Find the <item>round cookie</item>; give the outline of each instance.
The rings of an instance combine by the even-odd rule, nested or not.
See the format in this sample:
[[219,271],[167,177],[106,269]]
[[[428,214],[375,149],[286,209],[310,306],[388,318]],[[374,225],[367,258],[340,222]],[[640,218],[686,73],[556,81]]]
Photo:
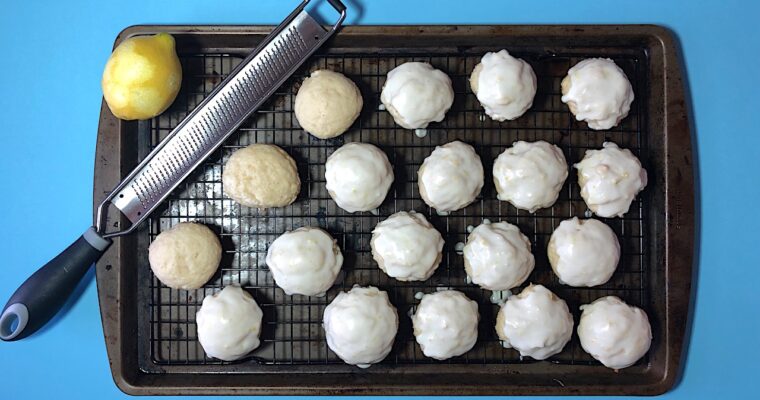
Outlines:
[[303,227],[280,235],[269,247],[266,256],[266,263],[276,284],[288,294],[299,294],[309,296],[323,296],[335,281],[343,262],[343,257],[335,239],[322,229],[310,227]]
[[519,351],[521,356],[528,356],[537,360],[543,360],[561,351],[571,338],[573,329],[573,319],[566,302],[542,285],[530,285],[517,295],[509,297],[497,315],[496,330],[499,337],[503,342],[504,347],[513,348]]
[[604,130],[612,128],[628,115],[634,96],[631,84],[623,71],[611,59],[599,58],[590,58],[582,61],[570,68],[567,75],[561,83],[562,96],[561,101],[566,103],[578,121],[586,121],[589,127],[595,130]]
[[391,351],[398,328],[398,316],[396,308],[389,302],[387,293],[371,286],[367,287],[356,286],[348,292],[341,292],[335,298],[324,310],[323,321],[328,347],[348,364],[355,365],[361,368],[365,368],[384,359]]
[[349,143],[342,146],[329,156],[325,165],[325,174],[326,188],[330,196],[339,207],[349,212],[366,211],[374,210],[381,205],[387,194],[394,179],[393,169],[385,153],[375,146],[367,143]]
[[296,198],[300,190],[300,182],[295,161],[283,150],[277,146],[269,144],[254,144],[236,151],[229,157],[224,167],[222,179],[225,194],[243,206],[261,208],[282,207],[291,204]]
[[495,223],[484,223],[476,227],[468,237],[463,251],[465,271],[472,282],[485,289],[494,291],[507,290],[520,285],[525,281],[533,270],[535,265],[535,260],[530,248],[530,243],[527,237],[521,233],[518,227],[507,222],[499,222]]
[[418,129],[425,128],[431,122],[439,122],[443,120],[446,113],[453,104],[454,92],[450,78],[446,74],[427,63],[419,62],[407,62],[395,68],[389,72],[381,93],[381,101],[397,124],[407,129]]
[[363,100],[360,91],[354,82],[342,74],[328,70],[318,70],[311,73],[310,77],[304,80],[296,95],[294,109],[296,118],[303,129],[318,138],[323,139],[333,138],[342,134],[349,128],[359,115],[363,104]]
[[415,338],[425,356],[440,360],[444,360],[464,354],[474,346],[477,340],[479,316],[477,303],[469,299],[461,292],[454,290],[445,290],[424,295],[416,308],[416,312],[411,316]]
[[217,270],[221,259],[222,248],[219,240],[211,230],[203,224],[184,222],[160,233],[149,246],[149,263],[154,274],[163,284],[171,288],[188,290],[202,287],[214,274]]
[[486,53],[471,74],[470,83],[472,90],[485,110],[486,114],[496,121],[513,120],[524,114],[532,105],[537,89],[537,79],[531,66],[523,60],[512,56],[505,49],[498,52]]
[[582,313],[577,330],[582,348],[607,367],[616,370],[629,367],[646,354],[650,347],[652,338],[651,327],[646,313],[641,309],[627,304],[617,297],[613,296],[606,296],[598,299],[592,303],[581,306]]
[[627,149],[622,149],[612,142],[605,142],[601,150],[587,150],[582,161],[574,165],[578,172],[578,180],[581,190],[581,196],[591,211],[602,217],[621,217],[627,213],[634,198],[647,184],[648,178],[647,173],[638,159]]
[[197,333],[199,342],[208,356],[227,361],[232,361],[242,358],[259,346],[263,312],[249,293],[243,290],[238,286],[227,286],[221,292],[205,297],[199,310],[196,314]]
[[568,175],[567,162],[561,150],[556,146],[543,141],[531,142],[518,141],[499,155],[493,164],[493,176],[499,200],[509,202],[517,208],[527,210],[532,213],[539,209],[552,206],[558,198],[561,189]]
[[577,287],[590,287],[604,284],[611,278],[617,267],[620,256],[620,244],[615,234],[611,228],[602,222],[595,219],[580,220],[575,216],[574,218],[562,221],[552,234],[548,246],[548,256],[551,266],[561,283]]
[[380,268],[389,276],[401,281],[424,281],[432,275],[441,261],[444,241],[441,235],[425,218],[422,214],[412,211],[408,212],[402,211],[392,215],[385,220],[377,224],[373,231],[370,243],[373,257]]
[[484,184],[484,172],[481,160],[471,145],[458,141],[454,141],[438,147],[424,160],[418,171],[418,182],[420,195],[427,205],[436,209],[440,212],[449,212],[463,208],[472,203],[480,192]]

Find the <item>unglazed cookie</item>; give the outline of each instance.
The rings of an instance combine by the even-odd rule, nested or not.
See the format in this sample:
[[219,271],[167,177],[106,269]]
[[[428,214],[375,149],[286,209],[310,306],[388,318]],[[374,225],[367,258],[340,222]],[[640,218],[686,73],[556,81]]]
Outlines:
[[534,71],[528,63],[521,59],[513,57],[505,50],[497,52],[490,52],[485,54],[478,65],[474,69],[470,78],[470,86],[488,115],[493,119],[498,121],[513,120],[524,114],[532,105],[537,89],[537,81]]
[[281,207],[291,204],[296,198],[300,189],[300,181],[295,162],[287,153],[277,146],[269,144],[254,144],[236,151],[226,161],[222,178],[224,192],[231,198],[244,206],[260,208]]
[[537,360],[543,360],[561,351],[571,338],[573,329],[573,319],[566,302],[542,285],[530,285],[517,295],[509,297],[497,315],[496,330],[505,347],[517,349],[521,356],[527,356]]
[[328,70],[318,70],[311,73],[310,77],[303,82],[296,95],[294,109],[296,118],[303,129],[313,135],[321,139],[333,138],[342,134],[349,128],[359,115],[363,104],[363,100],[360,91],[354,82],[342,74]]
[[567,104],[578,121],[586,121],[590,129],[601,130],[609,129],[615,126],[628,115],[634,96],[631,84],[623,71],[611,59],[591,58],[582,61],[571,68],[561,83],[562,94],[561,101]]
[[346,363],[365,368],[384,359],[390,353],[398,328],[398,317],[396,309],[390,303],[386,292],[381,291],[374,287],[360,287],[356,286],[348,292],[342,292],[325,308],[323,321],[328,347]]
[[607,367],[617,370],[631,366],[646,354],[650,347],[652,338],[651,327],[646,313],[638,307],[632,307],[613,295],[598,299],[590,304],[581,306],[582,313],[578,327],[578,334],[582,348]]
[[621,149],[613,142],[605,142],[601,150],[587,150],[582,161],[574,165],[578,172],[578,180],[581,190],[581,195],[591,211],[602,217],[622,217],[629,209],[634,198],[647,184],[647,173],[638,159],[627,149]]
[[506,222],[484,223],[475,228],[469,236],[463,250],[465,270],[471,281],[485,289],[496,291],[511,289],[523,283],[532,271],[535,265],[534,257],[531,252],[529,239],[515,226]]
[[368,211],[375,209],[380,206],[387,194],[394,179],[393,169],[385,153],[375,146],[367,143],[348,143],[336,150],[327,160],[325,167],[326,188],[329,194],[339,207],[349,212]]
[[502,201],[508,201],[518,209],[527,210],[532,213],[538,209],[552,206],[556,201],[568,174],[567,162],[561,150],[556,146],[543,141],[532,142],[518,141],[501,153],[494,162],[493,171],[494,182],[498,193],[498,199]]
[[382,90],[380,99],[397,124],[407,129],[414,129],[425,128],[431,122],[439,122],[443,120],[446,113],[453,103],[454,93],[450,78],[443,72],[434,68],[429,63],[415,62],[407,62],[395,68],[388,73],[387,78]]
[[266,263],[276,284],[289,295],[296,294],[311,296],[322,296],[333,284],[342,266],[343,257],[335,239],[322,229],[311,227],[302,227],[290,232],[286,232],[277,238],[269,247],[266,257]]
[[196,289],[202,287],[216,272],[220,263],[222,250],[220,242],[216,235],[206,226],[198,223],[185,222],[174,226],[168,230],[161,232],[151,243],[148,250],[149,263],[154,274],[164,285],[176,289]]
[[548,246],[548,257],[553,270],[558,277],[561,283],[577,287],[591,287],[606,283],[612,276],[617,267],[620,256],[620,247],[617,237],[611,228],[599,220],[594,219],[580,220],[576,217],[568,220],[562,221],[552,234]]
[[416,340],[425,356],[439,360],[443,360],[461,355],[470,350],[477,342],[479,317],[477,303],[466,297],[463,293],[453,290],[445,290],[424,295],[412,316],[413,330]]
[[408,212],[402,211],[392,215],[385,220],[377,224],[372,233],[371,246],[373,258],[381,269],[391,277],[401,281],[422,281],[428,279],[435,271],[441,260],[444,241],[440,233],[427,221],[423,215],[412,211]]
[[424,161],[418,171],[418,181],[420,195],[426,204],[442,212],[454,211],[465,207],[473,202],[482,189],[484,182],[484,173],[481,160],[471,145],[458,141],[454,141],[436,148]]
[[205,297],[199,310],[196,315],[197,333],[199,342],[208,356],[227,361],[232,361],[242,358],[260,345],[259,336],[261,329],[263,313],[251,295],[243,290],[238,286],[227,286],[221,292]]

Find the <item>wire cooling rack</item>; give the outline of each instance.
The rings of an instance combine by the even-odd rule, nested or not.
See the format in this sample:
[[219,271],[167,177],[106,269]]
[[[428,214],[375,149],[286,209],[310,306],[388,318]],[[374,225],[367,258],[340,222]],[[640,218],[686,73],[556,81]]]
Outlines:
[[[570,66],[591,55],[574,53],[536,54],[513,49],[513,54],[531,63],[538,77],[538,91],[532,108],[516,121],[495,122],[486,116],[468,85],[469,75],[483,54],[464,50],[442,54],[404,52],[392,53],[320,54],[313,57],[235,135],[171,196],[149,222],[149,229],[139,232],[150,240],[164,230],[185,220],[206,223],[220,235],[224,253],[219,271],[204,288],[190,291],[168,289],[151,276],[149,303],[137,305],[149,309],[141,323],[149,324],[150,337],[139,337],[138,342],[149,349],[150,361],[156,365],[201,365],[225,363],[206,356],[196,337],[195,315],[204,297],[232,283],[241,285],[253,295],[265,313],[261,347],[242,363],[268,365],[339,364],[343,362],[328,349],[321,324],[323,309],[338,293],[355,285],[373,285],[387,291],[399,313],[400,327],[392,353],[382,362],[388,364],[440,363],[425,357],[414,340],[408,314],[417,302],[416,292],[430,293],[441,287],[456,288],[478,302],[480,315],[479,338],[475,347],[464,355],[444,362],[481,364],[534,362],[501,345],[493,328],[499,307],[491,301],[492,293],[467,283],[461,254],[457,253],[456,244],[466,242],[467,228],[484,222],[504,220],[517,225],[530,239],[537,266],[524,286],[531,282],[543,284],[567,301],[577,325],[580,305],[610,294],[648,310],[649,303],[647,264],[648,236],[647,191],[640,195],[623,218],[603,219],[619,237],[623,256],[611,281],[595,288],[572,288],[559,284],[548,263],[546,248],[551,233],[564,218],[591,216],[580,196],[575,172],[573,168],[555,205],[532,214],[497,200],[491,173],[494,158],[516,140],[545,140],[562,148],[570,167],[581,159],[586,149],[599,148],[604,141],[612,141],[632,151],[648,167],[642,107],[645,102],[646,57],[642,54],[607,54],[627,73],[637,97],[628,116],[618,127],[602,132],[589,130],[584,123],[576,122],[561,100],[560,83]],[[325,297],[288,296],[275,285],[264,262],[267,246],[281,233],[303,226],[319,226],[335,236],[345,257],[342,273]],[[275,143],[296,159],[303,188],[292,206],[263,210],[246,208],[225,197],[221,178],[226,159],[236,150],[253,143]],[[443,260],[433,277],[424,282],[400,282],[386,276],[372,260],[369,244],[373,227],[393,212],[412,209],[424,214],[446,239]],[[431,123],[423,139],[396,125],[388,113],[380,109],[379,96],[388,71],[406,61],[426,61],[450,75],[457,96],[443,123]],[[324,164],[328,156],[342,144],[354,141],[373,143],[385,151],[394,167],[395,182],[377,213],[347,213],[336,206],[325,189]],[[482,159],[486,173],[484,189],[476,201],[464,209],[443,216],[426,206],[419,196],[416,173],[424,158],[437,146],[457,139],[472,144]],[[364,97],[363,113],[346,134],[332,140],[318,140],[300,129],[292,111],[297,88],[310,71],[322,68],[340,71],[356,82]],[[183,88],[171,109],[138,129],[145,136],[143,154],[160,142],[232,69],[242,58],[227,54],[192,54],[181,56],[185,78]],[[548,360],[562,364],[597,364],[581,349],[576,334],[563,351]],[[139,268],[149,269],[146,256]]]

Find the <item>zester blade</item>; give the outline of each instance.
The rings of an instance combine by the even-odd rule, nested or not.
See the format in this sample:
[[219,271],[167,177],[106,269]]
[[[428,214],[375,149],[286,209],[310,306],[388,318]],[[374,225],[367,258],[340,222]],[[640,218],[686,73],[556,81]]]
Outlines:
[[194,110],[123,180],[103,202],[99,208],[96,224],[102,234],[105,207],[109,201],[126,216],[132,224],[128,229],[103,235],[107,237],[128,233],[134,229],[199,165],[215,150],[294,73],[297,68],[338,29],[345,17],[345,9],[339,1],[329,1],[341,14],[339,19],[329,30],[322,26],[304,10],[308,0],[306,0],[281,24],[273,31],[255,51],[240,63],[222,83]]

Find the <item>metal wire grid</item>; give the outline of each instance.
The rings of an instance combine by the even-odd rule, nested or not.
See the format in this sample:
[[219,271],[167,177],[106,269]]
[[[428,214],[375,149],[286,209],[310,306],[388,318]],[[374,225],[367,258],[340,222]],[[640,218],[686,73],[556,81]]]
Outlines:
[[[248,360],[251,364],[342,364],[327,347],[321,323],[324,307],[341,291],[350,289],[354,284],[377,286],[387,291],[400,316],[400,325],[393,351],[382,363],[407,364],[440,362],[425,357],[414,340],[408,314],[417,302],[415,292],[429,293],[440,287],[456,288],[478,302],[481,317],[478,343],[471,351],[446,363],[526,363],[515,350],[502,348],[493,328],[499,306],[492,303],[491,293],[466,282],[462,256],[454,248],[466,239],[468,226],[476,226],[485,220],[513,222],[530,238],[537,265],[528,282],[541,283],[567,301],[577,325],[580,305],[606,295],[615,295],[630,303],[648,309],[647,196],[646,191],[635,200],[625,218],[603,219],[618,234],[623,256],[611,281],[596,288],[572,288],[561,285],[551,271],[545,250],[552,231],[564,218],[591,216],[580,196],[575,173],[572,169],[555,206],[529,214],[497,200],[491,174],[493,159],[516,140],[545,140],[561,147],[570,166],[581,159],[586,149],[599,147],[608,139],[632,151],[648,167],[643,109],[646,99],[643,55],[608,55],[627,73],[637,96],[629,116],[616,128],[598,133],[575,121],[560,99],[560,83],[570,66],[592,54],[538,54],[516,51],[512,52],[530,62],[538,78],[538,92],[531,110],[516,121],[495,122],[486,116],[466,81],[482,55],[464,51],[442,54],[414,53],[383,54],[369,53],[316,55],[278,91],[263,109],[251,117],[236,134],[168,199],[164,208],[149,220],[149,239],[181,221],[198,221],[211,226],[221,237],[224,254],[218,274],[202,289],[188,291],[168,289],[152,276],[148,314],[150,329],[149,348],[154,365],[200,365],[225,363],[206,356],[196,337],[195,316],[203,298],[234,282],[251,292],[265,313],[261,345]],[[283,232],[309,225],[324,228],[337,239],[345,258],[341,275],[325,297],[287,296],[275,285],[264,262],[267,246]],[[252,143],[274,143],[285,149],[296,160],[302,183],[301,194],[291,206],[262,210],[244,207],[224,196],[221,178],[225,160],[233,152]],[[425,282],[400,282],[386,276],[372,260],[369,243],[374,226],[393,212],[411,209],[424,213],[445,238],[444,259],[433,277]],[[379,109],[379,96],[387,71],[406,61],[426,61],[450,75],[457,96],[443,123],[429,125],[427,137],[420,138],[396,125],[388,113]],[[324,163],[333,150],[350,141],[371,142],[385,151],[394,167],[396,179],[378,213],[348,213],[337,207],[326,192],[324,181]],[[416,170],[436,146],[457,139],[473,144],[483,161],[487,181],[479,198],[469,207],[442,217],[425,205],[418,194]],[[308,72],[322,67],[342,72],[358,83],[364,98],[363,113],[348,133],[332,140],[319,140],[301,131],[292,111],[296,91]],[[172,109],[150,122],[151,147],[157,145],[241,59],[227,54],[183,55],[184,87]],[[561,364],[598,364],[581,349],[576,334],[564,350],[549,360]],[[139,267],[149,269],[145,256]]]

